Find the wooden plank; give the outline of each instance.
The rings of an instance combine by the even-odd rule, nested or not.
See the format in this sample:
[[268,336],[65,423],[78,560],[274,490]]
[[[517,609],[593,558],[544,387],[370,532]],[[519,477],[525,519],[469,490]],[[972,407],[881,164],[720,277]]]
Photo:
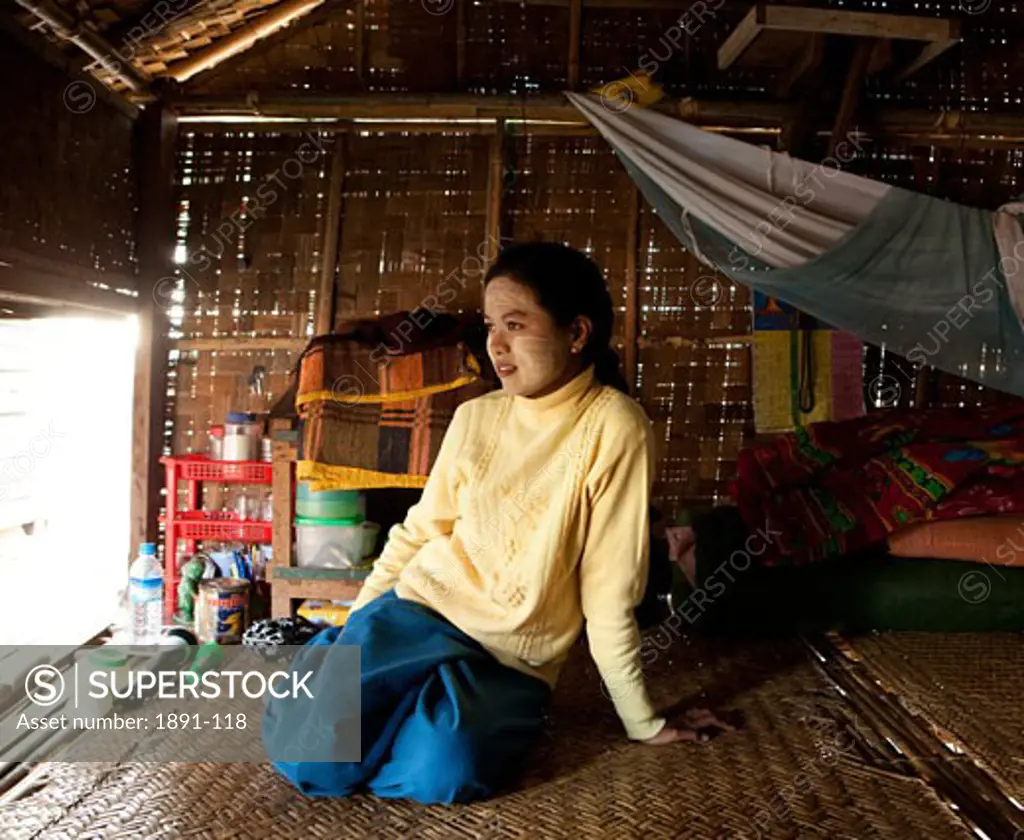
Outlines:
[[751,9],[718,50],[718,66],[721,71],[727,69],[736,62],[764,29],[765,17],[765,9],[764,4],[758,4]]
[[290,615],[290,600],[284,588],[278,588],[274,582],[274,569],[282,567],[290,567],[292,563],[293,531],[293,478],[296,447],[288,442],[275,439],[272,446],[272,557],[268,563],[267,576],[271,586],[271,611],[274,618]]
[[279,580],[283,579],[292,580],[330,580],[363,581],[370,575],[370,569],[362,568],[339,569],[329,568],[307,568],[274,566],[274,579]]
[[757,5],[764,13],[763,29],[810,32],[855,37],[881,38],[945,42],[955,38],[956,22],[950,19],[791,6],[779,6],[762,3]]
[[334,319],[336,276],[339,269],[338,260],[341,237],[341,225],[346,158],[345,153],[345,136],[338,136],[335,141],[332,157],[328,197],[328,209],[324,220],[321,274],[318,288],[315,318],[315,335],[323,335],[332,332]]
[[136,122],[135,154],[139,183],[139,205],[137,243],[140,298],[139,333],[134,386],[130,558],[137,554],[140,542],[157,542],[161,492],[165,478],[160,460],[164,443],[169,323],[166,311],[159,305],[157,291],[159,284],[174,273],[173,253],[175,232],[174,177],[176,121],[173,115],[160,106],[150,106]]
[[362,587],[362,581],[320,580],[296,581],[287,579],[271,578],[271,614],[276,618],[291,616],[293,612],[294,601],[303,599],[351,601],[356,599]]
[[846,77],[842,96],[836,116],[828,149],[831,155],[839,143],[846,139],[858,106],[868,65],[877,43],[874,39],[866,38],[859,41]]
[[309,340],[305,338],[279,337],[257,337],[231,336],[233,337],[180,339],[169,342],[169,348],[183,352],[191,351],[210,352],[208,351],[223,352],[264,351],[282,350],[300,352],[307,346]]
[[582,0],[571,0],[569,7],[569,47],[567,77],[568,90],[578,90],[580,81],[580,58],[582,11]]
[[640,199],[639,192],[635,184],[631,183],[629,191],[626,239],[626,266],[625,271],[626,293],[625,334],[625,374],[631,393],[635,390],[638,370],[638,342],[640,329],[639,320],[639,295],[637,267]]

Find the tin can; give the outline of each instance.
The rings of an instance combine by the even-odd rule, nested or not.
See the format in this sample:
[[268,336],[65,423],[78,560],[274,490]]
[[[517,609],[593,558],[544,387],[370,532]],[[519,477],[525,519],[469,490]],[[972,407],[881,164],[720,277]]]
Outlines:
[[215,642],[219,644],[240,644],[248,623],[250,582],[246,580],[234,578],[206,579],[200,583],[196,605],[196,634],[200,642]]

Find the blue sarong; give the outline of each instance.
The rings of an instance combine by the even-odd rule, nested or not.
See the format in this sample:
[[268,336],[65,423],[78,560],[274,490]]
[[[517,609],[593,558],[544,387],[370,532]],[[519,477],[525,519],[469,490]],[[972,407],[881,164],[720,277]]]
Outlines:
[[[381,797],[411,799],[424,804],[466,802],[489,797],[518,770],[540,734],[551,691],[545,682],[501,664],[483,647],[430,608],[388,592],[352,614],[343,628],[328,628],[309,641],[308,645],[355,645],[361,648],[362,758],[361,762],[275,762],[274,767],[303,793],[314,796],[344,796],[365,788]],[[264,720],[264,741],[268,746],[284,727],[269,708]],[[344,715],[344,709],[330,708],[331,698],[324,698],[316,712],[325,717]]]

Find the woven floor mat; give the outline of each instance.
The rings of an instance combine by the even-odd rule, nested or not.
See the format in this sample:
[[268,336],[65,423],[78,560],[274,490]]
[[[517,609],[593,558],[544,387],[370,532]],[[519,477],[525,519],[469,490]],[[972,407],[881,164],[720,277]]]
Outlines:
[[1018,801],[1024,801],[1024,635],[1015,633],[948,634],[896,632],[870,637],[846,639],[846,643],[859,655],[875,675],[901,696],[907,706],[961,739],[974,757],[1005,785]]
[[710,704],[743,718],[741,731],[705,743],[652,747],[627,742],[583,647],[574,650],[556,694],[549,731],[535,754],[530,772],[510,793],[470,806],[428,808],[361,795],[341,800],[312,800],[299,795],[264,765],[166,764],[50,765],[53,781],[41,790],[0,810],[0,836],[6,840],[137,840],[141,838],[200,838],[206,840],[292,840],[358,838],[648,838],[826,838],[838,840],[966,838],[974,837],[920,780],[867,767],[856,755],[853,739],[833,712],[842,701],[829,689],[798,642],[721,642],[677,640],[647,667],[654,699],[660,706],[681,708]]

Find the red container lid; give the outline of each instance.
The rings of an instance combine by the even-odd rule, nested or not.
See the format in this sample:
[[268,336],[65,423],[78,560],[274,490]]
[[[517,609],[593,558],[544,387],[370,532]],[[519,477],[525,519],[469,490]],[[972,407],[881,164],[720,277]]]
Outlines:
[[223,438],[225,431],[223,426],[212,426],[210,430],[210,436],[218,438]]

